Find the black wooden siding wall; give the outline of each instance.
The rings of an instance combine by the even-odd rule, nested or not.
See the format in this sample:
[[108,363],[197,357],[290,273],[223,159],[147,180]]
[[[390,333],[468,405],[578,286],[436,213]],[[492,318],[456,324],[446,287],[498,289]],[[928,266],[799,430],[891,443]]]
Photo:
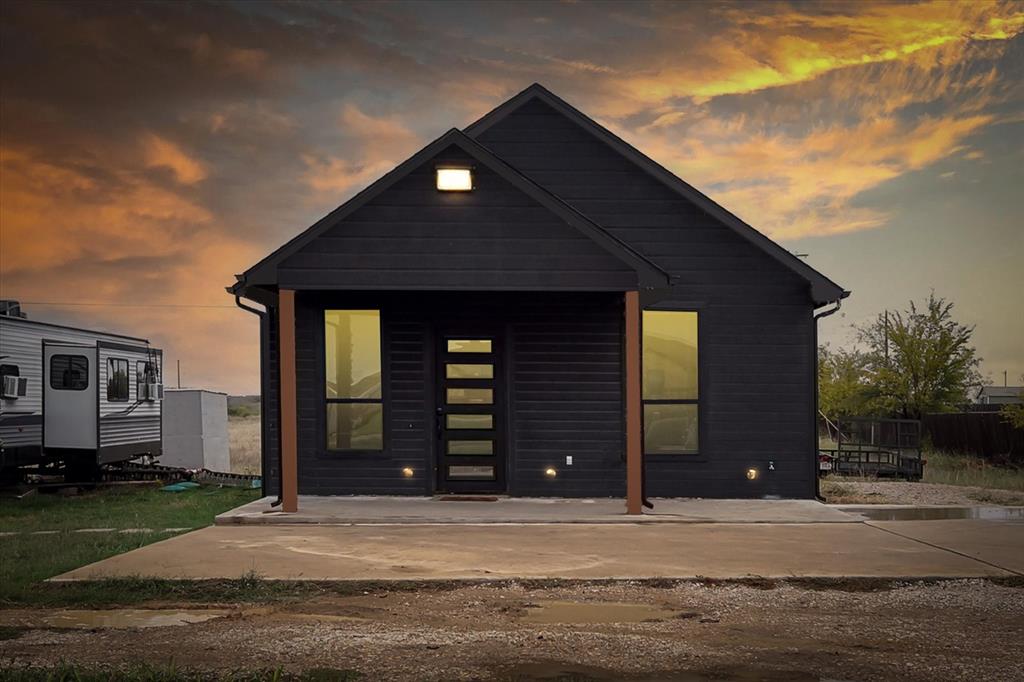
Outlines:
[[437,164],[475,164],[462,150],[452,147],[405,177],[302,250],[285,260],[279,270],[280,287],[291,288],[396,289],[456,289],[473,291],[499,289],[622,290],[636,285],[636,275],[630,268],[488,168],[474,165],[474,192],[437,192],[433,173]]
[[[813,390],[814,354],[812,309],[806,282],[765,253],[644,172],[579,126],[539,100],[531,101],[486,131],[478,138],[485,146],[656,262],[679,280],[673,296],[679,304],[699,304],[701,316],[701,456],[694,458],[675,456],[649,457],[647,466],[649,495],[670,496],[756,496],[766,494],[800,497],[813,496]],[[767,467],[773,461],[776,470],[752,485],[744,479],[747,466]]]
[[[334,294],[298,292],[296,313],[299,449],[299,494],[429,494],[434,492],[434,319],[500,319],[504,326],[509,394],[509,493],[530,496],[619,496],[624,494],[621,362],[622,306],[619,294],[527,294],[497,293],[486,296],[450,294]],[[384,452],[371,453],[326,452],[323,398],[323,308],[381,308],[386,431]],[[270,458],[273,483],[267,490],[276,495],[277,442]],[[543,473],[552,465],[559,471],[554,480]],[[412,478],[402,476],[404,466],[414,469]],[[573,466],[565,466],[565,455],[573,456]]]

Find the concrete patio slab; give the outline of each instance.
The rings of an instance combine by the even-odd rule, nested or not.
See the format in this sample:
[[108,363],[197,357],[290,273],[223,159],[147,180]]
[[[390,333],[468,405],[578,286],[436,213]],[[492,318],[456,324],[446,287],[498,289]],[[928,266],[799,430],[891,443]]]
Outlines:
[[432,497],[300,496],[298,513],[284,513],[270,506],[274,498],[266,497],[216,516],[216,524],[392,524],[583,523],[847,523],[861,521],[859,517],[812,500],[654,499],[654,510],[648,510],[641,516],[627,516],[623,499],[498,498],[494,501],[446,500]]
[[[79,580],[113,576],[142,576],[175,579],[235,578],[254,570],[266,579],[323,580],[435,580],[527,578],[602,579],[610,578],[868,577],[900,578],[1009,576],[1016,573],[997,564],[1014,552],[1024,551],[1024,522],[954,521],[963,525],[952,531],[962,555],[863,523],[771,524],[635,524],[319,525],[264,525],[214,526],[154,544],[59,575],[57,580]],[[994,543],[1007,549],[994,551]]]

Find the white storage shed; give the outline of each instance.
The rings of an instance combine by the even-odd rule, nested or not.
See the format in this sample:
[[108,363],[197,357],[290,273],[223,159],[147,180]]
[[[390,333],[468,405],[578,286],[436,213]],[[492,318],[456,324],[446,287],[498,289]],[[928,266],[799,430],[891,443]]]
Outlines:
[[230,461],[227,422],[227,394],[200,389],[167,389],[164,394],[163,421],[163,447],[159,463],[168,466],[224,472],[230,472]]

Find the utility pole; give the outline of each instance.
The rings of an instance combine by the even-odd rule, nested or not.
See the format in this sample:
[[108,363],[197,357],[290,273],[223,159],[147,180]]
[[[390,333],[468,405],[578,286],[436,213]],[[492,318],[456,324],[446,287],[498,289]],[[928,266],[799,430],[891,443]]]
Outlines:
[[887,308],[884,312],[884,347],[885,363],[887,367],[889,364],[889,319]]
[[181,387],[181,380],[180,363],[180,359],[178,359],[177,362],[177,388],[180,389]]
[[1007,373],[1006,369],[1005,371],[1004,369],[1004,388],[1008,386]]

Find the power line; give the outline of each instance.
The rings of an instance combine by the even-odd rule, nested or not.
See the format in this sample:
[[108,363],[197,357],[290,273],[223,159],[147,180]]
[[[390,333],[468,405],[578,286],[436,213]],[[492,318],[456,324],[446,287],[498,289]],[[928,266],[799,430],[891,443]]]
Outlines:
[[237,309],[236,306],[230,305],[177,304],[144,304],[122,303],[82,302],[67,302],[19,301],[20,305],[24,306],[28,305],[43,306],[68,307],[119,307],[142,308],[176,308]]

